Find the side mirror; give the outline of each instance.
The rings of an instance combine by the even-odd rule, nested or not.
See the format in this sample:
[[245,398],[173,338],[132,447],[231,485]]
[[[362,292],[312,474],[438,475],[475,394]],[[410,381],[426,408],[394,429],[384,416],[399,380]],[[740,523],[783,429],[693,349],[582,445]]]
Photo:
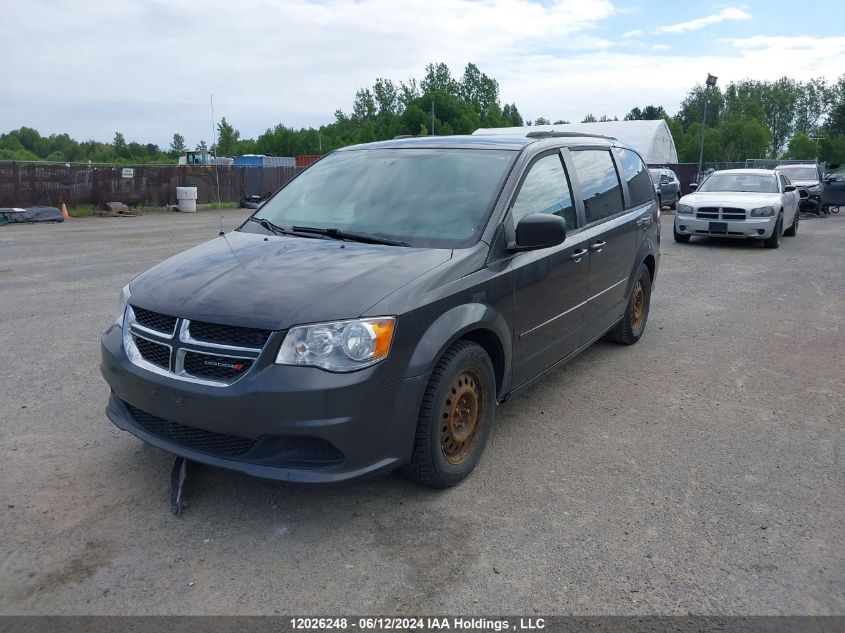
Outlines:
[[698,188],[698,183],[690,183],[689,185],[689,189],[692,191],[696,191]]
[[784,192],[792,192],[796,190],[796,186],[794,185],[785,185],[784,188]]
[[537,213],[525,216],[518,223],[516,227],[516,239],[511,248],[519,251],[540,249],[558,245],[564,242],[566,235],[566,223],[562,217],[550,214]]

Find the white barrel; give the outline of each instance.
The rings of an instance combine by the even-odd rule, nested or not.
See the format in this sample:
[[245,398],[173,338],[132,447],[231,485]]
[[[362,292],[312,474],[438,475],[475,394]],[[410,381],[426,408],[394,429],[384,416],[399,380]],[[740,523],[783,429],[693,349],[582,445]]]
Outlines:
[[176,194],[178,206],[178,210],[181,212],[196,212],[196,205],[198,196],[197,187],[176,187]]

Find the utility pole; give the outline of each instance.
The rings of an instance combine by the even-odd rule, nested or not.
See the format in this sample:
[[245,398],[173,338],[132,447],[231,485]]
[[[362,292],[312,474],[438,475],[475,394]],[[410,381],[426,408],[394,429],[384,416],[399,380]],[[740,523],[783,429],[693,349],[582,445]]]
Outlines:
[[434,100],[432,98],[432,103],[431,118],[432,116],[431,125],[431,134],[434,135],[435,121],[435,119]]
[[717,77],[709,74],[706,83],[704,97],[704,113],[702,122],[702,126],[700,144],[700,152],[698,168],[698,178],[700,183],[703,164],[703,159],[704,139],[706,126],[708,105],[709,101],[710,88],[715,86],[717,81]]

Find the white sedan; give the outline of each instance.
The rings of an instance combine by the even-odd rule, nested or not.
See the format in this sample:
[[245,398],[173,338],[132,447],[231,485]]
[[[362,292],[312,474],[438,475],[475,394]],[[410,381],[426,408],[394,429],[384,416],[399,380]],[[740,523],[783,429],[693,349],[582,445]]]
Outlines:
[[800,197],[799,193],[786,176],[771,170],[753,169],[716,171],[705,179],[692,193],[681,198],[678,204],[674,225],[674,239],[678,242],[688,242],[692,236],[748,238],[762,239],[767,248],[778,248],[782,235],[796,236],[799,220],[798,208]]

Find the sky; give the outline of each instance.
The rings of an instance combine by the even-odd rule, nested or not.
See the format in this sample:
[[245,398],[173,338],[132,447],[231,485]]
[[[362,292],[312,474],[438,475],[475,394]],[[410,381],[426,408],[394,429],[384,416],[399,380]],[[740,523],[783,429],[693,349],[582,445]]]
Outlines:
[[0,133],[26,125],[45,134],[67,132],[75,138],[108,141],[120,130],[128,141],[153,142],[167,148],[174,132],[184,135],[189,146],[213,139],[209,96],[213,94],[215,118],[225,117],[248,139],[279,123],[297,128],[332,123],[336,109],[350,112],[356,90],[383,76],[397,81],[422,77],[427,62],[446,62],[458,77],[468,61],[499,81],[502,103],[515,101],[524,118],[579,121],[588,113],[623,117],[633,106],[661,105],[673,115],[689,89],[710,73],[719,77],[719,85],[746,78],[770,80],[786,75],[798,80],[821,76],[834,80],[845,73],[845,30],[840,19],[825,19],[835,4],[802,0],[731,3],[700,1],[650,2],[642,0],[357,0],[4,0],[4,34],[0,65]]

